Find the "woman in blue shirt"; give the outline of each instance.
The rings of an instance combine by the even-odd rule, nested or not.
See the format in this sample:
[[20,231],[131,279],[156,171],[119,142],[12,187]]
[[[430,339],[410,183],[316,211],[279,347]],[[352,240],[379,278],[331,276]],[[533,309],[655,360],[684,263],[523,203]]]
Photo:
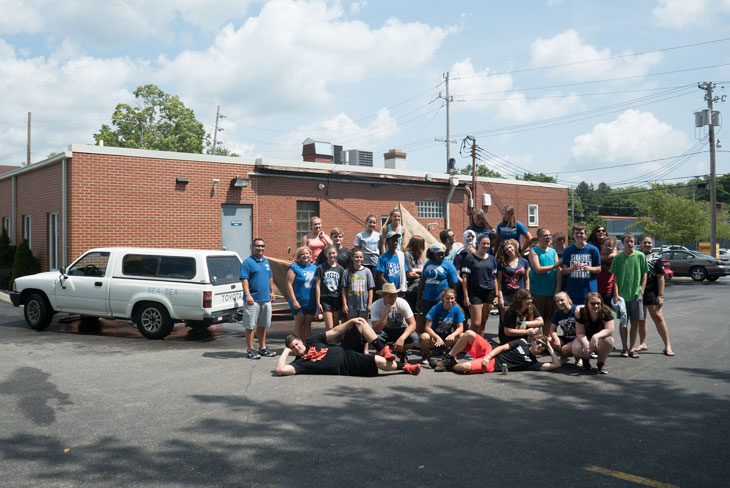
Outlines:
[[456,302],[456,292],[451,288],[445,288],[440,295],[441,301],[432,307],[426,316],[425,330],[420,337],[420,344],[422,352],[422,361],[427,364],[430,357],[431,348],[452,347],[462,334],[465,320],[463,312]]
[[289,266],[286,279],[289,298],[289,305],[295,320],[294,334],[301,339],[306,339],[311,333],[311,325],[317,306],[315,295],[315,275],[318,267],[311,263],[312,252],[308,247],[304,246],[297,249],[295,256],[295,262]]
[[506,205],[503,209],[503,217],[501,222],[497,225],[496,238],[494,245],[495,249],[496,249],[501,241],[513,239],[520,243],[521,237],[525,237],[525,243],[521,247],[520,251],[523,253],[529,248],[529,244],[532,239],[532,236],[525,225],[520,221],[516,220],[514,207],[511,205]]

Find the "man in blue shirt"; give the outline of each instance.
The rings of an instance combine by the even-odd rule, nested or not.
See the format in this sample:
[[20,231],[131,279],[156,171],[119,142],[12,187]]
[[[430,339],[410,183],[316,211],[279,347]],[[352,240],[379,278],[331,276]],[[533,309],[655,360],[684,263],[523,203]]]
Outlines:
[[[241,266],[240,277],[242,283],[245,302],[242,308],[243,315],[242,320],[248,348],[247,354],[250,359],[258,359],[262,356],[272,357],[277,354],[266,347],[266,329],[270,327],[272,314],[271,302],[276,298],[273,292],[273,276],[269,262],[264,256],[265,243],[263,239],[255,238],[252,245],[252,254],[244,260]],[[254,350],[254,328],[259,344],[259,351]]]
[[586,241],[586,226],[581,224],[576,224],[573,229],[574,244],[565,248],[562,255],[562,272],[567,278],[566,291],[574,304],[583,304],[588,293],[597,291],[597,275],[602,270],[599,249]]
[[386,236],[386,252],[379,257],[376,270],[376,284],[380,289],[386,283],[393,283],[399,292],[405,292],[407,288],[407,281],[405,278],[406,274],[410,269],[405,261],[403,253],[396,248],[401,235],[394,231],[390,231]]

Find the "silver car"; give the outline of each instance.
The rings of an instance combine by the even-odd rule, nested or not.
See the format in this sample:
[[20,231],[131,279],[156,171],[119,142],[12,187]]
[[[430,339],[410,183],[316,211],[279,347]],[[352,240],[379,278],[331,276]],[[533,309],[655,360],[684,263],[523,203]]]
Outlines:
[[730,263],[717,259],[705,254],[694,251],[684,250],[668,250],[662,252],[662,259],[670,262],[671,268],[676,276],[689,276],[695,281],[702,281],[706,279],[709,281],[715,281],[721,277],[730,274]]

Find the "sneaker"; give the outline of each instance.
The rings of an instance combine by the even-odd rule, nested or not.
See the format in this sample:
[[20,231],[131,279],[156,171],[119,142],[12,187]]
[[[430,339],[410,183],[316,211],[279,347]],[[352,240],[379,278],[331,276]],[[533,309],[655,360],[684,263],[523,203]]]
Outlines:
[[441,361],[441,360],[432,357],[428,359],[428,365],[433,369],[435,369]]
[[420,373],[421,369],[421,364],[417,363],[413,364],[407,363],[403,365],[403,371],[404,371],[409,374],[413,375],[417,375]]
[[247,354],[249,359],[260,359],[261,356],[260,355],[255,349],[248,349]]
[[456,361],[454,357],[450,355],[447,355],[444,360],[437,364],[437,366],[433,369],[437,372],[443,372],[451,370],[456,363]]
[[606,363],[600,362],[597,363],[598,372],[601,374],[607,374],[608,372],[608,370],[605,364]]
[[392,351],[388,345],[386,345],[379,352],[378,350],[376,354],[383,357],[385,359],[390,361],[391,360],[395,360],[396,356]]
[[267,347],[261,347],[258,352],[261,356],[268,357],[272,357],[276,356],[276,352],[275,352],[271,350]]
[[590,360],[591,359],[587,358],[583,360],[582,368],[587,371],[589,371],[592,369]]
[[430,360],[432,359],[430,354],[423,354],[422,357],[421,363],[422,365],[426,365],[430,364]]
[[470,361],[474,359],[470,354],[466,353],[464,355],[464,359]]
[[581,367],[583,366],[583,362],[582,358],[576,358],[575,363],[575,364],[577,367]]
[[598,357],[597,353],[593,352],[591,352],[590,355],[590,359],[597,359]]

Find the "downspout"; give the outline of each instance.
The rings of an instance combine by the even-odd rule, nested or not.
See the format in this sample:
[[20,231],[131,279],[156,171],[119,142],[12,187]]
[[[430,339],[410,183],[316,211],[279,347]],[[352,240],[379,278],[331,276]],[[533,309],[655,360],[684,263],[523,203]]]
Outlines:
[[17,213],[16,202],[17,197],[16,190],[16,185],[17,177],[12,175],[11,182],[11,229],[10,227],[11,235],[11,242],[14,246],[18,245],[16,236],[17,232],[16,230],[17,224],[16,211]]
[[67,256],[68,234],[67,228],[68,223],[67,214],[68,210],[67,193],[67,158],[63,158],[62,161],[62,202],[62,228],[63,236],[61,246],[62,244],[62,251],[61,266],[67,266]]

